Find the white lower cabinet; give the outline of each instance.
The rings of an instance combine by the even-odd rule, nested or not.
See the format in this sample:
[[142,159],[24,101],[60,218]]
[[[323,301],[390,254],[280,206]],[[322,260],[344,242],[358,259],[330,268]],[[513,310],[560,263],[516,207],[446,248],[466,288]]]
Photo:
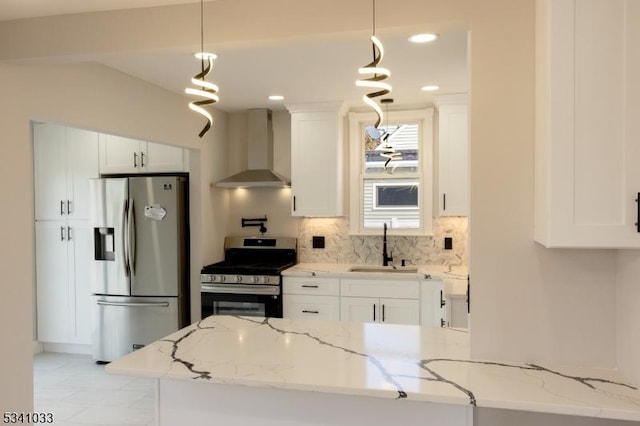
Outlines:
[[341,320],[352,322],[372,322],[396,324],[420,325],[419,301],[411,299],[371,298],[369,297],[341,297]]
[[295,295],[285,294],[283,312],[285,318],[299,319],[340,320],[340,302],[338,296]]
[[443,282],[438,280],[361,278],[341,277],[300,277],[284,276],[283,281],[283,314],[284,318],[303,319],[337,320],[352,322],[370,322],[394,324],[420,325],[441,327],[445,325],[447,319],[444,308]]
[[443,327],[447,325],[447,302],[445,298],[443,282],[438,280],[420,280],[420,301],[421,319],[420,324],[426,326]]
[[410,280],[400,280],[345,278],[340,281],[341,307],[341,321],[374,322],[397,324],[409,324],[416,325],[420,324],[419,282]]
[[451,295],[447,297],[447,303],[448,307],[447,312],[447,322],[450,327],[463,328],[469,328],[469,320],[468,309],[467,305],[466,296]]
[[91,344],[91,312],[89,278],[90,251],[90,231],[87,221],[38,221],[35,226],[36,238],[36,269],[37,337],[38,341],[50,343]]
[[340,320],[339,278],[291,277],[283,277],[283,314],[284,318],[303,319],[336,320]]

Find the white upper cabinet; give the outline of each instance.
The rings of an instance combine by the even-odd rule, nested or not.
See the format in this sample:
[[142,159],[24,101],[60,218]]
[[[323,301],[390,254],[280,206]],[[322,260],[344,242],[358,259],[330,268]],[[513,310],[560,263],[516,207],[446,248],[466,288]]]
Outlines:
[[621,248],[640,247],[637,198],[640,191],[640,106],[640,25],[640,2],[620,0],[538,0],[536,6],[536,53],[535,240],[548,247]]
[[291,116],[292,174],[292,216],[327,217],[334,217],[343,215],[343,129],[344,113],[342,104],[335,103],[292,105],[287,106]]
[[89,210],[88,179],[98,177],[98,133],[89,131],[65,127],[60,125],[47,123],[34,123],[33,128],[34,152],[35,220],[64,220],[68,219],[81,220],[88,219]]
[[435,102],[439,115],[438,124],[439,192],[439,216],[469,216],[469,185],[468,110],[466,95],[447,95],[438,97]]
[[100,174],[135,173],[178,172],[188,171],[187,150],[173,146],[148,142],[107,134],[100,134]]

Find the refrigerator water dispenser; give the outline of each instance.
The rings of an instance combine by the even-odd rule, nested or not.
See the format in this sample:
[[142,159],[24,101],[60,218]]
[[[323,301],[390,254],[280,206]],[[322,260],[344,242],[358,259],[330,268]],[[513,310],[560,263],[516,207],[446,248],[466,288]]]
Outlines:
[[115,261],[115,251],[114,228],[109,228],[101,227],[99,228],[94,228],[94,239],[95,245],[94,249],[95,255],[95,260]]

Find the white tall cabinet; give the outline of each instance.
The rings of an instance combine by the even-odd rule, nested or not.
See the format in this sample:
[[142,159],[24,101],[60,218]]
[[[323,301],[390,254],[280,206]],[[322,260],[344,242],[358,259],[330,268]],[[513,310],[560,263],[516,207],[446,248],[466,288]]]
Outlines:
[[35,220],[85,220],[89,218],[88,202],[89,192],[88,178],[97,177],[98,169],[97,133],[48,123],[36,123],[33,127],[34,149],[34,175],[36,195],[35,200]]
[[469,176],[468,103],[466,94],[457,94],[455,95],[444,95],[437,98],[435,104],[438,110],[438,138],[439,216],[469,216]]
[[640,191],[640,66],[640,2],[631,0],[537,0],[536,5],[536,51],[535,240],[547,247],[628,248],[640,247],[639,208],[636,200]]
[[291,115],[291,135],[292,169],[291,173],[292,203],[292,216],[323,217],[343,216],[343,124],[345,111],[342,103],[322,103],[320,104],[288,105],[287,107]]
[[89,266],[91,250],[88,218],[89,206],[88,179],[98,177],[98,133],[46,123],[33,123],[36,260],[36,294],[37,338],[39,342],[74,344],[89,344],[91,340]]

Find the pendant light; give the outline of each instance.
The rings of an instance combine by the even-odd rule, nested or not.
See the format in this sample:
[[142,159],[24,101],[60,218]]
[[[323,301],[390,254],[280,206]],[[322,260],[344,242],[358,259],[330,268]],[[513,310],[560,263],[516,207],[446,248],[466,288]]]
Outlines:
[[386,115],[387,123],[383,134],[381,137],[382,146],[380,156],[388,159],[384,165],[384,169],[386,172],[391,174],[395,169],[395,164],[393,168],[388,167],[390,162],[396,160],[401,160],[402,154],[394,149],[389,143],[390,138],[394,132],[389,133],[388,112],[389,103],[393,103],[394,100],[390,98],[386,98],[381,100],[380,102],[386,105]]
[[375,0],[373,0],[373,30],[371,38],[373,54],[373,61],[357,70],[360,75],[371,75],[370,77],[360,79],[356,81],[356,86],[369,88],[375,90],[362,96],[364,103],[371,107],[377,115],[377,119],[375,123],[372,127],[367,127],[366,131],[373,140],[378,139],[383,135],[378,129],[383,120],[383,113],[381,107],[377,104],[373,98],[386,95],[391,92],[392,89],[390,84],[384,82],[390,75],[390,71],[386,68],[380,67],[379,65],[384,56],[384,49],[382,44],[375,34],[375,27],[376,15]]
[[209,74],[213,65],[213,61],[217,58],[216,54],[204,52],[203,6],[204,0],[201,0],[200,14],[201,50],[194,55],[201,63],[201,72],[197,74],[191,79],[191,83],[199,88],[186,88],[185,93],[203,98],[200,100],[189,102],[189,108],[205,117],[207,122],[199,134],[200,139],[211,127],[213,122],[212,115],[202,107],[206,105],[211,105],[219,101],[218,92],[218,86],[212,83],[205,81],[205,77]]

